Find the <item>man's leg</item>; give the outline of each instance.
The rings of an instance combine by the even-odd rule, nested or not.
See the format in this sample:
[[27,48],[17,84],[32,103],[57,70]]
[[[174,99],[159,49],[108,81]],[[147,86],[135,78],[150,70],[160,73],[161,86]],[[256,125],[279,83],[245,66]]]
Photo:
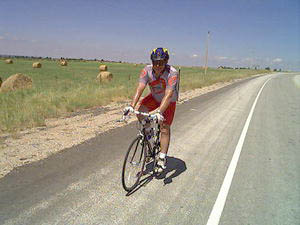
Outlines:
[[170,138],[170,125],[168,125],[164,123],[161,126],[161,153],[167,154],[169,146]]
[[158,167],[158,168],[157,172],[161,173],[165,168],[166,170],[166,156],[168,151],[170,139],[170,126],[164,123],[162,124],[161,125],[161,135],[160,140],[161,150],[159,154],[159,158],[157,163]]
[[164,113],[163,116],[165,117],[165,121],[161,124],[161,153],[166,154],[168,153],[169,144],[170,140],[170,132],[171,134],[170,127],[171,125],[174,117],[176,106],[176,102],[172,102],[168,107]]
[[172,123],[173,120],[176,107],[176,103],[174,102],[173,104],[172,102],[164,113],[165,120],[161,125],[161,135],[160,139],[161,143],[161,151],[159,155],[159,157],[158,164],[160,168],[158,172],[162,172],[162,170],[166,168],[166,154],[167,156],[170,140],[170,136],[171,132],[170,131],[170,127]]

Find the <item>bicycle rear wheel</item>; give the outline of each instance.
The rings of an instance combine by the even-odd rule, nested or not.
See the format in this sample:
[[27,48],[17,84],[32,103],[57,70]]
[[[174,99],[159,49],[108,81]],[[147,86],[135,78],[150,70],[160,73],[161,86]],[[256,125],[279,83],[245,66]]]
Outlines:
[[139,183],[141,177],[143,173],[145,164],[146,152],[147,145],[144,141],[142,136],[139,136],[133,140],[129,147],[124,160],[122,174],[122,184],[124,189],[128,192],[132,191]]

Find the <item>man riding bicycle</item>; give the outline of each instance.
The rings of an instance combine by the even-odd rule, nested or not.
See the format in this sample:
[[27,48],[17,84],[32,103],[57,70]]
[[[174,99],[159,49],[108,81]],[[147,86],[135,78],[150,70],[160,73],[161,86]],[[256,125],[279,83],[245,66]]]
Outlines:
[[[141,71],[138,86],[134,97],[130,106],[125,108],[123,112],[133,112],[136,106],[138,111],[145,112],[149,112],[158,108],[159,110],[154,114],[161,125],[161,150],[157,164],[161,172],[162,170],[166,168],[166,157],[168,150],[170,139],[170,127],[174,117],[176,106],[176,101],[178,97],[177,82],[178,84],[179,76],[175,68],[167,64],[169,59],[169,54],[167,48],[157,48],[152,50],[150,58],[151,58],[152,64],[147,66]],[[142,99],[142,100],[138,105],[138,102],[147,84],[149,85],[151,93]],[[143,119],[143,116],[138,116],[139,120]]]

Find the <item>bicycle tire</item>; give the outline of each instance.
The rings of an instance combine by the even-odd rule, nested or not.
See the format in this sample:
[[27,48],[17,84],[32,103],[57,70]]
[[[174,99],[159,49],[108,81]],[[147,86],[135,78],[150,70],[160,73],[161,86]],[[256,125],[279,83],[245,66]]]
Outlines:
[[[125,156],[123,165],[122,174],[122,184],[124,189],[128,192],[132,191],[139,183],[142,174],[145,166],[146,152],[145,146],[149,147],[148,146],[146,142],[144,141],[142,136],[137,136],[131,143]],[[133,155],[131,158],[132,161],[135,156],[140,157],[138,163],[141,166],[137,173],[135,178],[136,178],[135,182],[132,183],[134,184],[129,184],[129,181],[125,178],[127,178],[125,173],[130,171],[126,171],[126,166],[130,157],[129,158],[131,152]],[[138,150],[139,146],[141,148],[139,153],[139,148]],[[143,141],[142,142],[142,143],[139,142]],[[131,166],[134,167],[134,165]],[[130,164],[132,163],[131,161]]]

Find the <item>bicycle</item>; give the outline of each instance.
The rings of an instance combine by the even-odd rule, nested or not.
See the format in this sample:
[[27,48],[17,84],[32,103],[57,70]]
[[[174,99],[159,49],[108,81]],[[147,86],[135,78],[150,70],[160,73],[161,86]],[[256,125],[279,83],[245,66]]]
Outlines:
[[[139,184],[141,177],[149,173],[153,175],[157,174],[157,163],[158,155],[160,151],[160,125],[157,120],[155,116],[144,112],[134,111],[133,113],[137,115],[142,115],[146,117],[138,123],[138,134],[136,138],[132,141],[125,156],[122,171],[122,184],[124,189],[128,192],[130,192],[136,188]],[[153,133],[148,134],[145,129],[150,126],[153,132]],[[126,116],[128,115],[123,115],[123,119],[119,121],[126,121]],[[153,140],[151,144],[149,141],[149,134]],[[146,166],[148,168],[145,170]],[[148,172],[146,171],[151,170]]]

